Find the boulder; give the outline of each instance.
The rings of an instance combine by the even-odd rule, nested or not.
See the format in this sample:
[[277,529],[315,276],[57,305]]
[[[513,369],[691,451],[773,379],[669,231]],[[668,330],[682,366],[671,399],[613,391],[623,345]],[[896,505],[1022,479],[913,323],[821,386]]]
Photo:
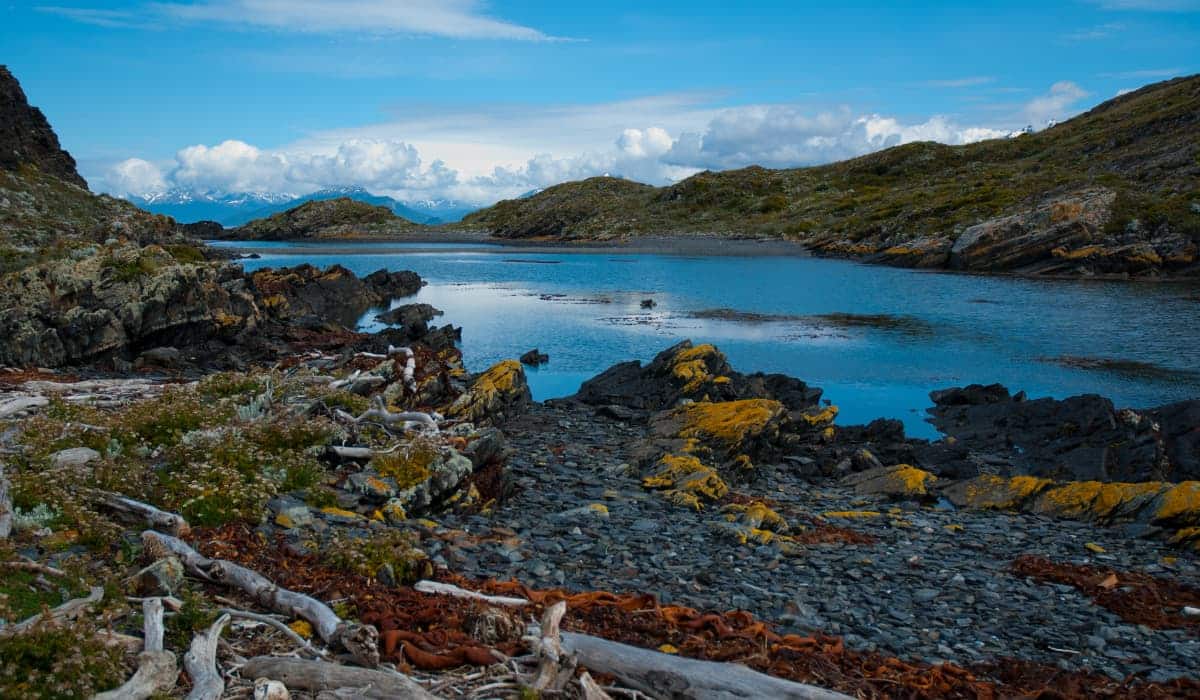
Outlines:
[[428,304],[421,303],[417,304],[406,304],[395,308],[376,316],[376,320],[389,325],[398,327],[408,342],[414,341],[425,337],[429,332],[428,323],[436,317],[443,315],[442,311]]
[[855,494],[908,499],[924,499],[930,496],[932,486],[936,480],[935,475],[907,464],[900,465],[873,468],[851,475],[841,480],[841,485],[853,487]]
[[532,399],[523,368],[519,362],[514,360],[504,360],[476,377],[470,384],[466,392],[457,398],[444,412],[447,417],[468,421],[477,424],[498,424],[523,412]]
[[250,274],[251,283],[275,317],[288,322],[317,327],[332,322],[353,330],[367,309],[385,305],[394,298],[416,294],[422,283],[418,274],[409,271],[395,272],[379,270],[361,279],[340,264],[322,270],[306,263],[293,268],[263,269]]
[[1097,395],[1082,395],[1060,400],[1049,398],[1021,401],[1022,396],[1006,398],[1008,391],[996,385],[934,392],[933,425],[955,440],[955,445],[998,466],[1008,475],[1024,474],[1060,480],[1137,482],[1188,478],[1188,468],[1195,456],[1194,442],[1184,425],[1191,415],[1187,407],[1168,408],[1165,414],[1178,422],[1172,424],[1176,434],[1174,460],[1152,412],[1141,413],[1127,409],[1117,410],[1111,401]]
[[550,358],[548,354],[542,353],[536,348],[534,348],[521,355],[519,359],[522,364],[530,366],[537,366],[548,363]]
[[80,467],[101,458],[100,453],[90,448],[84,447],[76,447],[58,451],[50,456],[51,462],[54,466],[59,468],[68,467]]
[[779,374],[759,374],[745,375],[733,370],[726,358],[716,347],[707,344],[695,345],[686,340],[658,354],[653,361],[643,367],[640,361],[621,362],[584,383],[573,399],[595,406],[621,406],[632,409],[656,411],[672,407],[685,399],[714,402],[753,398],[777,399],[790,411],[802,410],[818,403],[822,391],[808,386],[802,381]]

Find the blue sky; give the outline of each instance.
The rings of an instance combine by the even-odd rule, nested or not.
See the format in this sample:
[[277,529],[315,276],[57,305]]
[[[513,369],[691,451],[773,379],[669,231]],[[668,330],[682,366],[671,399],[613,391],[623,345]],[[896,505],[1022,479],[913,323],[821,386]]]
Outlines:
[[0,1],[0,57],[21,80],[33,103],[43,108],[94,189],[138,193],[163,189],[301,191],[350,183],[405,198],[442,197],[487,201],[567,179],[609,172],[661,184],[705,168],[804,165],[847,157],[919,138],[961,143],[1069,116],[1132,87],[1200,70],[1200,0],[1069,0],[1065,2],[880,3],[731,2],[477,2],[473,0],[126,0],[102,3],[85,0]]

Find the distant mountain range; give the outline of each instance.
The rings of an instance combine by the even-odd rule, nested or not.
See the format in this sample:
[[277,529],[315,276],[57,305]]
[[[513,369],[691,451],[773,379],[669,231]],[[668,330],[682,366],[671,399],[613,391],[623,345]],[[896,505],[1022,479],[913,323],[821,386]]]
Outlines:
[[389,208],[397,215],[419,224],[439,224],[456,222],[479,207],[453,200],[437,199],[402,202],[386,196],[375,195],[359,187],[325,189],[305,195],[282,193],[206,193],[177,189],[157,194],[127,197],[128,201],[150,212],[170,216],[182,223],[193,223],[197,221],[215,221],[227,227],[234,227],[294,208],[306,202],[346,197],[366,203]]

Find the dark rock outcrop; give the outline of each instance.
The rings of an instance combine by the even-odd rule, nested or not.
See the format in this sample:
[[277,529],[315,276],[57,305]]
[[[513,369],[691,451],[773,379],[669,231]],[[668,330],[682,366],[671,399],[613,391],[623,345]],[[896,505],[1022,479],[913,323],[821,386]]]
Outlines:
[[749,398],[766,398],[779,400],[789,411],[800,411],[818,404],[822,391],[799,380],[779,374],[742,374],[732,369],[723,353],[711,345],[693,345],[691,341],[684,341],[658,354],[649,364],[642,366],[640,360],[620,363],[584,383],[574,398],[579,401],[596,406],[613,405],[648,411],[656,411],[675,406],[681,399],[721,401]]
[[530,366],[537,366],[548,363],[550,358],[548,354],[540,352],[538,348],[533,348],[525,353],[519,358],[521,363]]
[[416,294],[422,283],[418,274],[409,271],[391,272],[380,270],[361,279],[339,264],[323,270],[307,264],[289,268],[257,270],[249,276],[253,286],[263,297],[263,301],[276,317],[304,326],[315,327],[331,321],[351,329],[355,327],[359,318],[371,308],[386,305],[391,299]]
[[[974,386],[934,393],[933,421],[937,428],[956,440],[952,448],[960,459],[981,463],[1004,475],[1029,475],[1061,480],[1091,480],[1105,482],[1175,481],[1200,478],[1200,401],[1184,402],[1149,411],[1117,409],[1110,400],[1097,395],[1082,395],[1065,399],[1010,397],[1002,386]],[[939,455],[944,464],[957,455]]]
[[77,173],[75,159],[61,147],[57,136],[41,110],[30,105],[19,83],[6,66],[0,65],[0,168],[11,171],[17,171],[24,165],[36,166],[41,172],[86,189],[88,183]]
[[418,303],[402,305],[376,316],[376,320],[389,325],[398,327],[405,337],[412,339],[417,339],[425,336],[429,331],[428,323],[436,317],[443,315],[442,311],[428,304]]
[[236,228],[221,230],[220,237],[244,240],[291,240],[321,238],[342,239],[369,237],[400,233],[416,228],[416,224],[396,215],[391,209],[359,201],[346,197],[309,201],[280,213],[250,222]]

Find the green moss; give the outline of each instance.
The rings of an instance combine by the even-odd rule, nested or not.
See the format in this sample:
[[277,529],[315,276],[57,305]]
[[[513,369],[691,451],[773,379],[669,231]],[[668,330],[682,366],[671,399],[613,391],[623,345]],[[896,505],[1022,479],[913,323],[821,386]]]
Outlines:
[[173,244],[164,246],[167,251],[177,262],[187,264],[193,264],[204,263],[206,260],[202,250],[196,246],[185,244]]
[[421,438],[416,438],[403,448],[390,453],[374,456],[370,464],[381,476],[393,478],[401,490],[414,486],[428,479],[431,474],[430,467],[440,459],[440,451],[436,444]]
[[164,639],[169,647],[181,653],[189,649],[192,639],[196,633],[209,627],[217,618],[219,612],[203,596],[189,589],[184,589],[179,597],[183,604],[179,611],[164,619],[165,635]]
[[82,630],[80,625],[58,626],[49,624],[39,625],[24,634],[0,637],[0,697],[36,700],[71,700],[116,687],[125,680],[121,648],[106,647],[84,623]]
[[385,567],[390,569],[392,579],[398,584],[406,585],[432,575],[432,565],[424,552],[417,548],[417,537],[412,533],[390,529],[356,539],[339,531],[321,548],[321,560],[331,567],[371,578],[379,577]]

